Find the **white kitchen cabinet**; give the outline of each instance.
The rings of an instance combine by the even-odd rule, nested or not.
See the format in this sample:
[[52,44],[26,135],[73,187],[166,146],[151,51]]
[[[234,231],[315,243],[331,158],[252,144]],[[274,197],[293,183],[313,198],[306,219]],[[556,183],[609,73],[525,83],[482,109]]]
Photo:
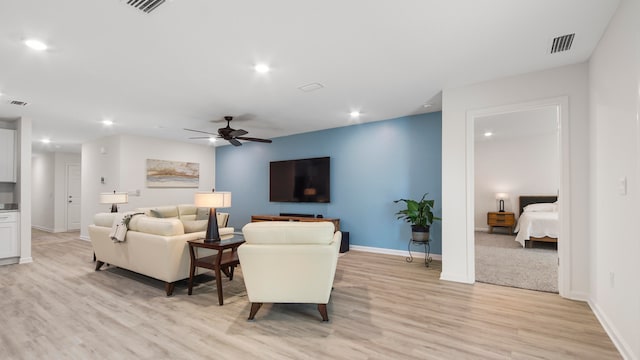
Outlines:
[[18,242],[18,233],[17,229],[18,219],[18,212],[0,212],[0,259],[15,257],[19,257]]
[[16,183],[16,161],[15,156],[16,152],[15,148],[16,142],[16,130],[6,129],[0,129],[0,182],[9,182]]

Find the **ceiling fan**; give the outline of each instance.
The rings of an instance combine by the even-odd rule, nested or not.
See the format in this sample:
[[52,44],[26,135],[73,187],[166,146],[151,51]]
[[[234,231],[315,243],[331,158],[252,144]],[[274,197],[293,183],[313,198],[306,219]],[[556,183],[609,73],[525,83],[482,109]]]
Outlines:
[[[231,116],[225,116],[223,120],[227,121],[227,126],[223,128],[219,128],[217,134],[209,132],[199,130],[189,129],[185,128],[184,130],[201,133],[212,135],[217,135],[217,137],[229,141],[232,145],[237,146],[241,146],[242,144],[239,140],[253,141],[258,142],[268,143],[272,143],[272,140],[268,139],[255,138],[251,137],[247,137],[243,136],[249,133],[245,130],[241,129],[234,129],[230,127],[230,123],[234,118]],[[192,137],[189,139],[208,139],[211,137],[207,136],[208,137]]]

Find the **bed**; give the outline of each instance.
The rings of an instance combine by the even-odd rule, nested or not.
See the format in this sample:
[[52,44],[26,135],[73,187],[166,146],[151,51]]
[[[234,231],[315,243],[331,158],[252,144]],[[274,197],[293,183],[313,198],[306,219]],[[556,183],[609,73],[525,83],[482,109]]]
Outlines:
[[519,196],[520,206],[520,214],[515,231],[517,234],[515,241],[519,242],[524,247],[532,247],[534,241],[556,243],[559,235],[559,221],[557,207],[557,196]]

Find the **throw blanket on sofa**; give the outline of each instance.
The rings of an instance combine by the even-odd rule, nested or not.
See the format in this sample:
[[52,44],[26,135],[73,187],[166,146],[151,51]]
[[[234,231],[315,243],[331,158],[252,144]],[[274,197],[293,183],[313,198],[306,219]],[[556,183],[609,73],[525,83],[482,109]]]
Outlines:
[[128,224],[133,216],[138,215],[145,214],[143,213],[128,212],[124,213],[119,213],[114,217],[114,221],[113,223],[111,232],[109,234],[110,239],[114,242],[124,242],[128,228]]

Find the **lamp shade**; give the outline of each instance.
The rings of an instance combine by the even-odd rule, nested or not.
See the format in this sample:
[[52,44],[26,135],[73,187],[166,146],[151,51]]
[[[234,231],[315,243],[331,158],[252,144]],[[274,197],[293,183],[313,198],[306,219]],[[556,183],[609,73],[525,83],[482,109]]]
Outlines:
[[115,192],[105,193],[100,193],[100,203],[105,204],[119,204],[128,203],[128,193],[124,192],[117,192],[113,191]]
[[231,192],[197,192],[194,197],[194,203],[196,207],[217,208],[226,208],[231,207]]
[[507,193],[496,193],[495,196],[496,200],[504,200],[509,199],[509,194]]

